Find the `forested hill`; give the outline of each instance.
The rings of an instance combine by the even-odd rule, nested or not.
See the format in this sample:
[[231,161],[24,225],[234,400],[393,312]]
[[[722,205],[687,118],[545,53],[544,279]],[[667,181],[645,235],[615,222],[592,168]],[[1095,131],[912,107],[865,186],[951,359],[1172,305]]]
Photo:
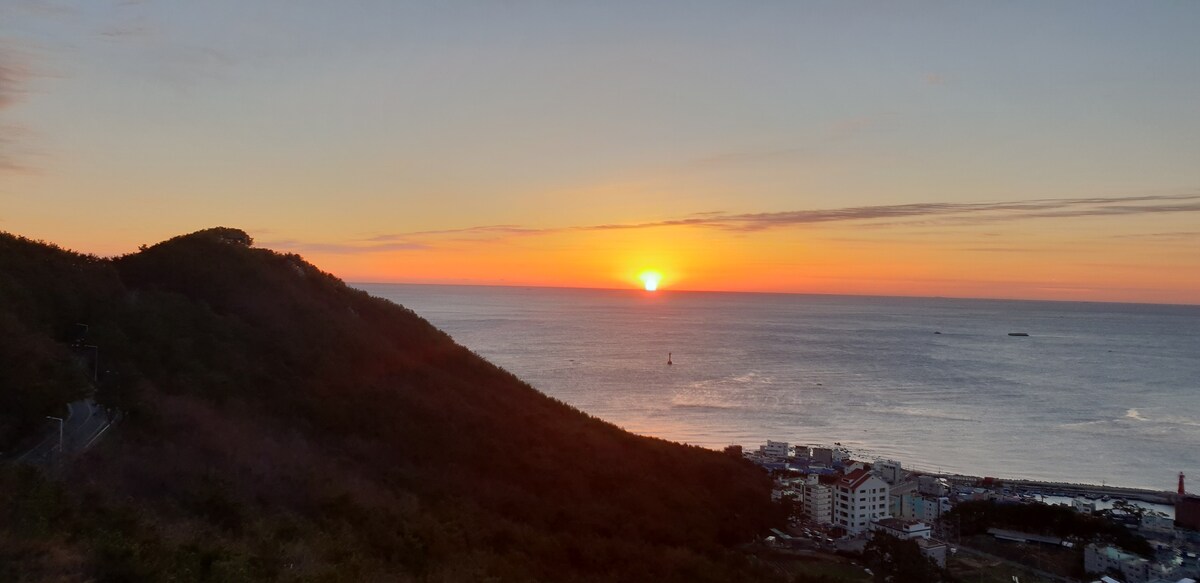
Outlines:
[[0,451],[12,451],[44,428],[42,420],[87,393],[89,376],[68,344],[78,322],[88,324],[86,343],[98,347],[101,374],[96,399],[125,416],[99,444],[54,476],[13,464],[0,464],[0,581],[714,581],[770,579],[733,548],[773,523],[768,480],[748,463],[715,452],[634,435],[556,401],[478,357],[407,309],[351,288],[298,257],[256,248],[243,231],[219,228],[181,236],[114,260],[87,256],[0,233]]

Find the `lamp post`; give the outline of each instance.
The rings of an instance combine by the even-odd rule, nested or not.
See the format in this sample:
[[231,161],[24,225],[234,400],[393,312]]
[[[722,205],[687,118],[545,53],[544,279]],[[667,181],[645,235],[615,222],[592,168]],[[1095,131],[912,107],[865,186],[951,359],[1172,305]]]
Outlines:
[[64,437],[64,421],[62,418],[50,416],[45,417],[51,420],[56,420],[59,424],[59,433],[60,437],[58,450],[61,456],[63,452]]
[[81,347],[85,349],[91,350],[93,354],[93,372],[92,379],[93,383],[98,382],[98,347],[95,345],[82,345]]

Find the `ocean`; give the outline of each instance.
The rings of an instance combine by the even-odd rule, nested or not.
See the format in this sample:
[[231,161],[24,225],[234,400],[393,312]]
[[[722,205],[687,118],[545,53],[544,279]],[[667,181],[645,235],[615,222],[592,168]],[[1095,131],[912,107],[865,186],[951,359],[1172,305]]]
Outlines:
[[360,289],[410,308],[478,354],[512,372],[546,394],[636,433],[713,448],[734,444],[755,447],[769,439],[805,444],[844,444],[862,459],[891,458],[910,468],[969,474],[1173,490],[1181,470],[1200,484],[1200,306],[768,294],[377,284],[354,284]]

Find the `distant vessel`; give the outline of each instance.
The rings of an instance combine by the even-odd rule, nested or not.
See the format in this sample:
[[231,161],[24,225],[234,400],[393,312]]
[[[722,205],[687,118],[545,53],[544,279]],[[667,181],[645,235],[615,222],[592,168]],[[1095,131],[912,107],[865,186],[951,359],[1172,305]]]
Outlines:
[[1009,336],[1020,337],[1028,337],[1029,335],[1028,333],[1022,332],[1012,332],[1008,333]]
[[669,352],[668,354],[668,358],[667,363],[668,366],[673,365],[672,358],[671,359],[672,353]]

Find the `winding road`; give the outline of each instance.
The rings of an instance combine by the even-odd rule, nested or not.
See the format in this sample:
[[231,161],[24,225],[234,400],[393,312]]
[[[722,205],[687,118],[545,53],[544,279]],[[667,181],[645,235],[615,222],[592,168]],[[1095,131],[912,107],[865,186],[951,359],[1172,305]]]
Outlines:
[[[70,403],[66,406],[67,410],[63,421],[61,439],[61,454],[68,456],[84,452],[98,441],[111,426],[114,421],[93,399],[89,398]],[[60,458],[60,437],[58,421],[49,420],[44,438],[34,447],[16,457],[13,462],[39,465],[50,465]]]

